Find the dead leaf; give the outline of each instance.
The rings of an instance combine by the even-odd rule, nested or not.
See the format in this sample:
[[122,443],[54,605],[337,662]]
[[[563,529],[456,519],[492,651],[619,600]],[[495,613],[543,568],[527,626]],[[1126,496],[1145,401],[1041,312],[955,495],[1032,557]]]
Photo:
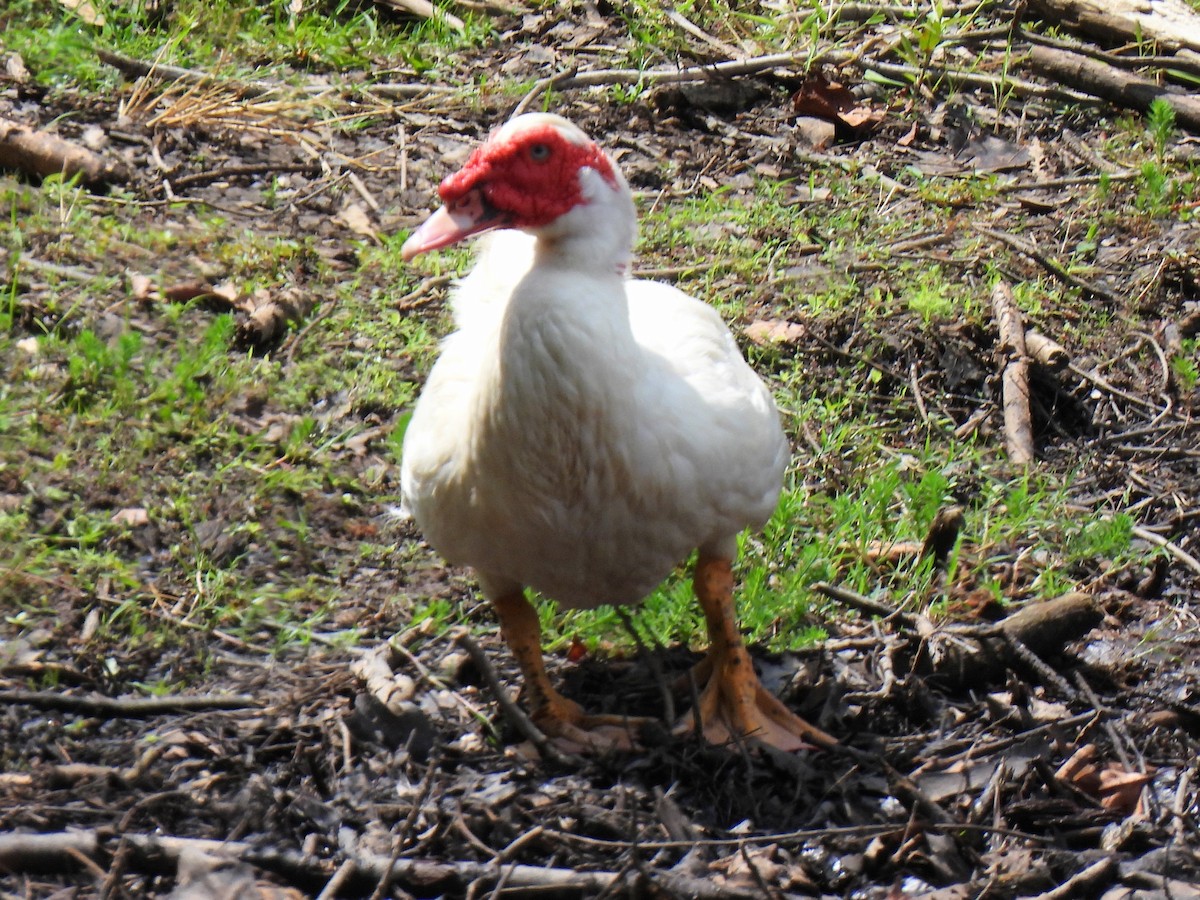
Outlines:
[[110,520],[113,524],[120,524],[127,525],[131,527],[139,527],[147,525],[150,520],[146,509],[140,508],[125,508],[114,513]]
[[132,272],[129,276],[129,290],[133,300],[144,301],[149,298],[153,287],[151,279],[145,275]]
[[804,325],[783,320],[767,319],[754,321],[745,327],[744,332],[747,338],[760,346],[795,345],[805,338],[808,332]]
[[[242,297],[242,292],[230,282],[223,282],[210,288],[208,292],[211,295],[227,301],[231,307],[239,308]],[[262,292],[266,289],[260,289]]]
[[103,27],[106,23],[105,17],[98,12],[89,0],[58,0],[60,5],[74,12],[87,24],[99,27]]
[[801,867],[780,858],[778,845],[771,844],[760,848],[743,848],[731,855],[711,862],[710,868],[721,874],[716,875],[715,880],[728,886],[756,890],[764,883],[786,889],[809,889],[815,886]]
[[24,63],[20,54],[14,52],[9,54],[5,62],[5,70],[8,78],[17,83],[26,83],[30,78],[30,74]]
[[355,233],[369,238],[373,241],[379,242],[379,236],[371,221],[366,209],[360,204],[356,202],[351,202],[346,204],[334,218],[334,222],[345,226]]
[[344,530],[352,539],[361,540],[371,539],[377,536],[379,531],[378,527],[375,523],[368,520],[354,519],[346,521],[343,526]]
[[574,636],[568,649],[566,656],[568,661],[574,663],[582,661],[588,654],[586,644],[583,643],[578,636]]
[[1127,771],[1117,763],[1110,763],[1099,772],[1097,792],[1102,806],[1108,810],[1129,816],[1138,811],[1143,788],[1152,780],[1154,774]]
[[830,81],[820,72],[810,75],[792,98],[793,108],[798,116],[814,117],[842,123],[853,132],[871,130],[883,122],[884,114],[856,96],[850,89],[841,83]]
[[906,147],[910,146],[917,136],[918,130],[917,122],[914,122],[908,131],[896,141],[897,146]]
[[1092,743],[1079,748],[1055,773],[1055,779],[1069,783],[1097,799],[1105,809],[1130,817],[1139,810],[1142,790],[1153,778],[1153,772],[1132,772],[1117,762],[1097,763],[1098,749]]
[[202,297],[211,296],[221,296],[225,299],[212,284],[205,280],[195,280],[172,285],[161,289],[162,297],[169,302],[182,303]]

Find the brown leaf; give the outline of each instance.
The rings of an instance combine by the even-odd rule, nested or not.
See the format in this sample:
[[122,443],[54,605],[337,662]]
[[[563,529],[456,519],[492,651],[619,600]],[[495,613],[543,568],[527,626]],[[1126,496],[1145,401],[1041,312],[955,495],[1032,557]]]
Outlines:
[[1110,763],[1099,772],[1097,793],[1103,808],[1128,816],[1134,814],[1138,809],[1143,788],[1152,780],[1154,774],[1127,771],[1117,763]]
[[761,346],[784,345],[795,345],[805,338],[808,329],[803,325],[784,320],[766,319],[754,321],[745,327],[744,332],[749,340]]
[[841,123],[853,131],[871,130],[883,121],[885,115],[858,98],[850,89],[841,83],[830,81],[820,72],[810,75],[793,97],[793,108],[797,115],[815,117]]
[[213,286],[205,280],[197,280],[180,283],[163,288],[161,294],[166,301],[177,303],[183,303],[200,297],[213,295],[215,290]]
[[353,539],[360,540],[369,539],[378,536],[378,526],[369,520],[357,519],[346,520],[343,526],[344,531]]
[[351,202],[346,204],[334,218],[334,222],[345,226],[355,233],[369,238],[373,241],[378,242],[379,236],[371,221],[366,209],[360,204],[356,202]]
[[123,524],[132,527],[140,527],[148,524],[150,520],[146,509],[140,508],[125,508],[120,510],[113,514],[109,521],[114,524]]
[[1128,816],[1134,814],[1139,806],[1142,790],[1152,779],[1153,773],[1131,772],[1118,763],[1112,762],[1102,764],[1097,761],[1098,749],[1091,743],[1079,748],[1059,769],[1055,774],[1056,779],[1069,783],[1098,799],[1104,808]]
[[1055,774],[1055,779],[1073,782],[1077,780],[1081,773],[1090,768],[1094,768],[1093,763],[1098,753],[1097,747],[1093,744],[1087,744],[1078,748],[1071,757],[1062,764]]
[[579,662],[585,658],[588,653],[586,645],[582,642],[578,636],[574,636],[568,649],[567,654],[567,661],[574,663]]
[[106,21],[104,16],[100,14],[89,0],[58,0],[60,5],[74,12],[87,24],[99,27],[104,26]]
[[783,888],[799,889],[809,889],[815,886],[801,867],[780,858],[778,845],[771,844],[760,848],[746,848],[710,863],[710,868],[721,874],[715,876],[716,881],[730,887],[755,890],[765,883]]

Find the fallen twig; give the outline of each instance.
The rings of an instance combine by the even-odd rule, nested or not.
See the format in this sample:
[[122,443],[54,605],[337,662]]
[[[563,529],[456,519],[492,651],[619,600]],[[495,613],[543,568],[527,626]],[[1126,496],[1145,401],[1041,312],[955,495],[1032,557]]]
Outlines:
[[1142,177],[1141,172],[1129,172],[1125,171],[1093,175],[1075,176],[1047,179],[1039,181],[1019,181],[998,185],[994,189],[997,194],[1028,192],[1099,184],[1103,181],[1114,182],[1130,182]]
[[1140,69],[1153,68],[1168,69],[1200,75],[1200,59],[1179,54],[1151,55],[1130,55],[1106,51],[1091,45],[1065,41],[1050,37],[1022,28],[1019,36],[1030,43],[1085,56],[1118,68],[1127,69]]
[[1057,278],[1069,285],[1100,298],[1115,306],[1120,305],[1120,299],[1113,292],[1101,285],[1073,275],[1059,262],[1022,239],[1012,235],[980,226],[974,226],[977,232],[1002,243],[1032,259]]
[[[245,842],[182,838],[141,834],[122,834],[119,839],[93,830],[44,834],[0,834],[0,869],[16,873],[85,866],[110,853],[116,840],[127,842],[129,866],[161,868],[164,862],[177,864],[185,854],[222,860],[236,860],[277,871],[297,881],[325,880],[327,890],[340,876],[346,888],[365,880],[375,882],[388,877],[394,885],[420,886],[421,890],[459,891],[475,881],[493,882],[503,876],[509,889],[555,889],[596,896],[621,884],[626,877],[619,872],[591,871],[517,864],[498,867],[494,861],[437,861],[418,859],[393,859],[376,853],[351,857],[335,872],[326,861],[299,853],[265,853]],[[739,900],[757,895],[709,880],[653,871],[649,875],[654,881],[663,880],[681,893],[704,900]],[[871,833],[885,831],[875,826]]]
[[1084,370],[1073,364],[1069,364],[1068,369],[1071,373],[1112,395],[1154,413],[1156,417],[1170,414],[1170,408],[1166,409],[1139,396],[1130,393],[1119,388],[1112,384],[1096,372]]
[[320,163],[311,162],[296,164],[273,164],[233,165],[202,172],[198,172],[169,179],[172,189],[179,190],[188,187],[208,184],[213,182],[235,177],[271,174],[291,174],[295,173],[312,174],[319,174],[321,170]]
[[1200,560],[1185,551],[1175,543],[1143,527],[1134,525],[1131,530],[1132,535],[1162,548],[1198,575],[1200,575]]
[[1002,376],[1003,408],[1006,445],[1010,461],[1015,465],[1026,466],[1035,461],[1029,397],[1029,360],[1025,344],[1025,332],[1020,312],[1015,303],[1009,285],[1000,280],[993,289],[991,297],[993,312],[999,334],[998,346],[1006,358]]
[[1056,888],[1030,898],[1030,900],[1068,900],[1073,897],[1094,896],[1098,894],[1101,888],[1110,883],[1117,869],[1117,860],[1113,857],[1107,857],[1088,866],[1069,878]]
[[486,654],[465,630],[460,630],[455,636],[455,642],[462,646],[469,654],[500,705],[502,711],[512,724],[525,738],[529,740],[545,759],[577,767],[582,765],[583,761],[570,755],[560,752],[515,701],[511,698]]
[[1030,358],[1049,371],[1058,371],[1066,367],[1070,362],[1070,355],[1062,346],[1052,339],[1032,329],[1027,329],[1024,334],[1025,348]]
[[440,298],[437,290],[451,283],[455,276],[451,274],[445,273],[425,278],[411,291],[394,301],[393,306],[397,311],[404,312],[411,311],[426,305]]
[[[130,57],[102,48],[96,48],[96,54],[101,60],[127,75],[138,76],[153,76],[161,80],[194,85],[202,87],[221,86],[226,87],[245,97],[258,97],[280,90],[281,85],[260,81],[244,81],[220,78],[207,73],[161,63],[142,60]],[[322,90],[329,90],[327,85]]]
[[1180,125],[1194,132],[1200,131],[1200,99],[1190,93],[1177,93],[1166,89],[1154,82],[1126,71],[1116,70],[1103,63],[1082,55],[1044,46],[1033,46],[1028,57],[1028,66],[1040,74],[1071,85],[1119,106],[1145,112],[1154,100],[1160,99],[1170,104]]
[[122,164],[110,161],[86,148],[53,134],[33,129],[9,119],[0,117],[0,167],[15,169],[39,177],[58,175],[69,177],[79,176],[86,184],[101,184],[126,181],[130,175]]
[[888,606],[851,590],[825,582],[817,582],[812,585],[811,589],[839,602],[843,603],[869,615],[874,615],[886,619],[896,619],[911,628],[916,626],[916,621],[914,617],[902,611]]
[[[629,69],[607,69],[576,73],[561,73],[538,81],[513,110],[514,116],[524,112],[541,94],[550,89],[566,89],[617,84],[641,84],[645,85],[676,84],[754,74],[775,68],[806,67],[816,60],[809,53],[781,53],[683,68],[647,70]],[[849,56],[839,51],[825,54],[821,59],[827,62],[845,61]]]
[[49,691],[42,692],[22,691],[0,691],[0,705],[23,705],[109,718],[139,718],[181,712],[208,711],[224,711],[260,708],[264,705],[258,698],[242,695],[212,696],[208,695],[114,698],[94,695],[79,696]]
[[1043,85],[1010,76],[993,76],[977,72],[937,66],[921,67],[900,63],[892,63],[874,59],[865,58],[860,62],[863,68],[891,78],[936,78],[967,87],[979,88],[1033,98],[1081,103],[1095,102],[1095,96],[1058,85]]

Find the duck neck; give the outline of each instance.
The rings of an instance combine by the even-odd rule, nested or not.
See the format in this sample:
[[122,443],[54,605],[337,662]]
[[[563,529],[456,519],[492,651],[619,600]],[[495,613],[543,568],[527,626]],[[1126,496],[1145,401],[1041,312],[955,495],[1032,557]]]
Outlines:
[[612,183],[594,169],[584,168],[579,172],[584,201],[549,225],[532,231],[536,239],[534,266],[576,272],[582,275],[615,275],[626,277],[630,274],[633,247],[637,234],[636,215],[632,197],[624,178],[614,165]]

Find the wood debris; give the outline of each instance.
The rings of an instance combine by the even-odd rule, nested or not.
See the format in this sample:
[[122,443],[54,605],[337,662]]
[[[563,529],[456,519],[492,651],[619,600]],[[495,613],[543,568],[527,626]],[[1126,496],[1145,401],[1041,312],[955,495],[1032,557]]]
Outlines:
[[1035,462],[1035,456],[1029,400],[1029,360],[1025,345],[1025,332],[1020,313],[1013,299],[1011,288],[1001,280],[993,289],[991,298],[994,316],[999,334],[999,346],[1004,362],[1002,374],[1003,407],[1006,445],[1010,461],[1017,466],[1025,466]]
[[123,163],[113,161],[90,150],[86,147],[45,131],[36,130],[0,116],[0,167],[14,169],[43,178],[56,175],[66,178],[79,177],[87,184],[98,185],[126,181],[130,175]]

